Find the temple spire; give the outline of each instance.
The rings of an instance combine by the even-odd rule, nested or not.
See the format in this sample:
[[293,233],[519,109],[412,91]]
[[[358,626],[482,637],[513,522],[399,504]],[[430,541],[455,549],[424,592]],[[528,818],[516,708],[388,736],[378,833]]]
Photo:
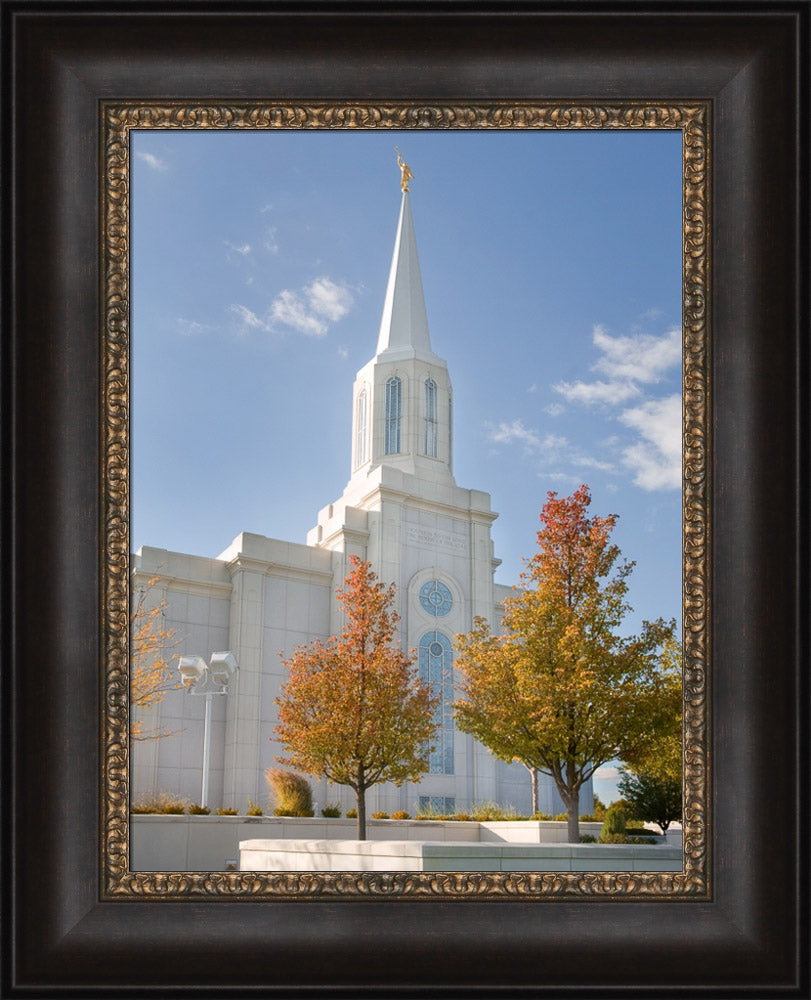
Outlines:
[[402,171],[401,184],[403,191],[400,213],[377,346],[377,355],[390,351],[432,355],[423,290],[408,188],[408,182],[413,176],[407,165],[401,159],[398,150],[398,162]]

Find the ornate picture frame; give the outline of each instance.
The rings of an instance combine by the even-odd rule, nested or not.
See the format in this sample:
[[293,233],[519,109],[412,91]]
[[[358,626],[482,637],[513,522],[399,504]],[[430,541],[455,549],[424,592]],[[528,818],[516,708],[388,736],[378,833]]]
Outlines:
[[[637,9],[633,33],[623,12],[562,13],[538,4],[511,12],[418,5],[376,12],[315,7],[158,12],[136,6],[105,13],[4,2],[5,71],[14,126],[3,149],[13,182],[5,192],[6,241],[16,266],[4,273],[12,398],[6,440],[14,479],[4,537],[10,541],[13,621],[4,694],[13,708],[14,755],[7,765],[9,804],[2,821],[15,876],[3,886],[15,933],[5,937],[4,988],[9,995],[87,988],[123,995],[130,987],[164,996],[191,987],[233,996],[252,991],[393,995],[528,991],[550,996],[561,990],[708,993],[755,987],[800,997],[808,982],[799,903],[808,876],[797,838],[808,797],[799,791],[807,704],[808,621],[807,434],[807,250],[795,222],[807,215],[807,126],[797,86],[807,72],[807,3],[729,13],[710,3],[701,16]],[[694,624],[689,691],[696,696],[693,771],[696,867],[685,869],[694,897],[660,898],[663,883],[624,873],[577,886],[556,875],[512,881],[465,875],[440,891],[408,877],[364,877],[347,885],[320,875],[287,882],[249,876],[129,875],[122,819],[126,806],[126,668],[122,638],[127,611],[126,460],[125,288],[111,280],[124,217],[104,212],[112,133],[102,126],[112,108],[260,106],[256,94],[272,94],[277,109],[347,107],[357,108],[377,106],[380,96],[442,116],[458,107],[629,108],[703,108],[711,123],[712,188],[701,197],[711,211],[687,222],[688,239],[699,239],[696,276],[711,257],[713,282],[689,284],[685,310],[701,330],[711,320],[712,341],[696,340],[696,382],[685,386],[688,476],[698,492],[688,520],[685,618]],[[768,828],[783,830],[778,853]]]
[[[270,895],[276,898],[420,897],[597,898],[609,894],[626,899],[672,897],[711,898],[707,844],[709,801],[707,664],[710,578],[708,461],[711,447],[707,291],[709,279],[710,105],[707,101],[684,105],[649,104],[542,104],[522,102],[437,105],[390,102],[378,104],[191,104],[176,102],[101,105],[104,156],[103,229],[105,300],[105,470],[108,485],[103,521],[108,532],[105,607],[107,681],[104,774],[107,898],[135,895]],[[682,136],[683,436],[685,444],[683,464],[684,718],[685,799],[682,872],[634,872],[484,873],[284,873],[236,872],[141,873],[129,871],[129,786],[124,755],[128,744],[129,666],[129,585],[118,569],[129,561],[129,424],[120,416],[129,409],[129,306],[130,132],[137,130],[399,130],[409,129],[511,131],[677,130]]]

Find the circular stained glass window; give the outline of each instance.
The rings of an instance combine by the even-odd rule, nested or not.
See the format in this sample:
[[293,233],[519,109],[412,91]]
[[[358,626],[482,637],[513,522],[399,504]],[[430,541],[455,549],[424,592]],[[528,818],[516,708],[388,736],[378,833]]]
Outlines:
[[448,615],[453,605],[453,599],[449,587],[434,579],[424,584],[420,591],[420,601],[423,608],[427,613],[437,617]]

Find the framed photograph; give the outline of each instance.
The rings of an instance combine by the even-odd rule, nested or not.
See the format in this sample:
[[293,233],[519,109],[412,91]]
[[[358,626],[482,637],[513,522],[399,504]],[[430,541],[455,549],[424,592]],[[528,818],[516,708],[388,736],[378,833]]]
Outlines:
[[[39,9],[20,1],[4,4],[9,115],[5,235],[14,267],[6,271],[9,493],[7,530],[12,576],[6,694],[13,709],[4,823],[15,877],[4,888],[15,932],[4,945],[4,989],[11,995],[76,988],[169,995],[175,990],[366,995],[561,993],[769,990],[800,997],[807,984],[800,902],[807,874],[796,831],[808,804],[801,784],[808,648],[807,423],[807,250],[795,224],[807,214],[807,132],[799,86],[807,71],[807,5],[663,15],[638,5],[632,32],[622,12],[568,13],[544,7],[456,11],[430,6],[349,11],[313,6],[188,11]],[[615,235],[597,253],[648,239],[673,162],[679,191],[681,301],[672,301],[682,365],[682,603],[685,664],[685,813],[683,861],[678,871],[290,873],[138,869],[131,865],[129,698],[130,552],[140,525],[130,489],[172,497],[168,477],[139,480],[137,421],[165,399],[223,414],[240,380],[194,392],[193,351],[172,345],[160,325],[160,284],[184,251],[171,238],[206,232],[245,290],[227,293],[231,336],[295,334],[321,343],[357,302],[375,301],[366,270],[342,275],[333,268],[256,293],[250,247],[277,253],[281,221],[271,188],[250,240],[238,229],[240,176],[221,174],[222,198],[198,168],[217,161],[213,140],[230,142],[245,175],[265,156],[281,171],[287,155],[292,204],[301,205],[309,185],[314,217],[387,229],[369,184],[352,187],[348,142],[373,161],[389,145],[393,193],[421,171],[407,150],[450,150],[446,172],[492,173],[494,189],[481,208],[496,238],[500,182],[520,192],[506,167],[530,163],[545,141],[597,141],[613,194]],[[657,337],[627,329],[623,340],[592,317],[591,358],[548,381],[547,416],[618,384],[618,350],[666,352],[674,317],[664,317]],[[642,477],[669,474],[654,426],[667,395],[622,410],[639,441],[602,442],[602,454],[567,453],[569,476],[587,467],[611,477],[612,461]],[[583,206],[564,207],[574,188],[537,167],[551,204],[516,198],[513,240],[555,211],[574,231]],[[178,270],[178,283],[202,282],[173,321],[185,337],[204,336],[211,282],[192,252]],[[180,174],[163,192],[164,254],[134,256],[149,199],[149,177],[167,180],[172,163]],[[611,146],[625,137],[641,151],[625,162],[657,161],[644,140],[673,144],[650,191],[611,165]],[[557,253],[547,257],[547,303],[585,265],[559,230]],[[489,428],[490,442],[544,449],[540,431],[517,418]],[[519,314],[509,280],[522,280],[513,249],[493,290],[502,301],[495,320]],[[147,351],[163,382],[153,401],[130,392],[131,376]],[[359,341],[336,345],[321,395],[337,380],[338,361],[364,363]],[[511,347],[529,366],[538,349],[528,326]],[[339,181],[354,211],[331,209],[330,183]],[[652,283],[637,255],[640,319]],[[306,159],[333,171],[330,180],[301,179]],[[190,475],[189,491],[228,489],[214,469],[208,484]],[[489,290],[485,282],[462,301],[471,318]],[[179,458],[189,439],[164,446]],[[331,506],[314,530],[330,530]],[[513,140],[521,152],[491,153]],[[353,430],[354,468],[363,448]]]

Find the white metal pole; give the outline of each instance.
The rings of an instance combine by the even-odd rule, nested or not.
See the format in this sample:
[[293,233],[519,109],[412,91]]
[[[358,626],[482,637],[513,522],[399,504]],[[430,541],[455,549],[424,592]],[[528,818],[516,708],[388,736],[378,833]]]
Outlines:
[[210,731],[212,698],[213,692],[208,692],[205,696],[203,759],[201,806],[206,808],[208,799],[209,783],[210,755]]

